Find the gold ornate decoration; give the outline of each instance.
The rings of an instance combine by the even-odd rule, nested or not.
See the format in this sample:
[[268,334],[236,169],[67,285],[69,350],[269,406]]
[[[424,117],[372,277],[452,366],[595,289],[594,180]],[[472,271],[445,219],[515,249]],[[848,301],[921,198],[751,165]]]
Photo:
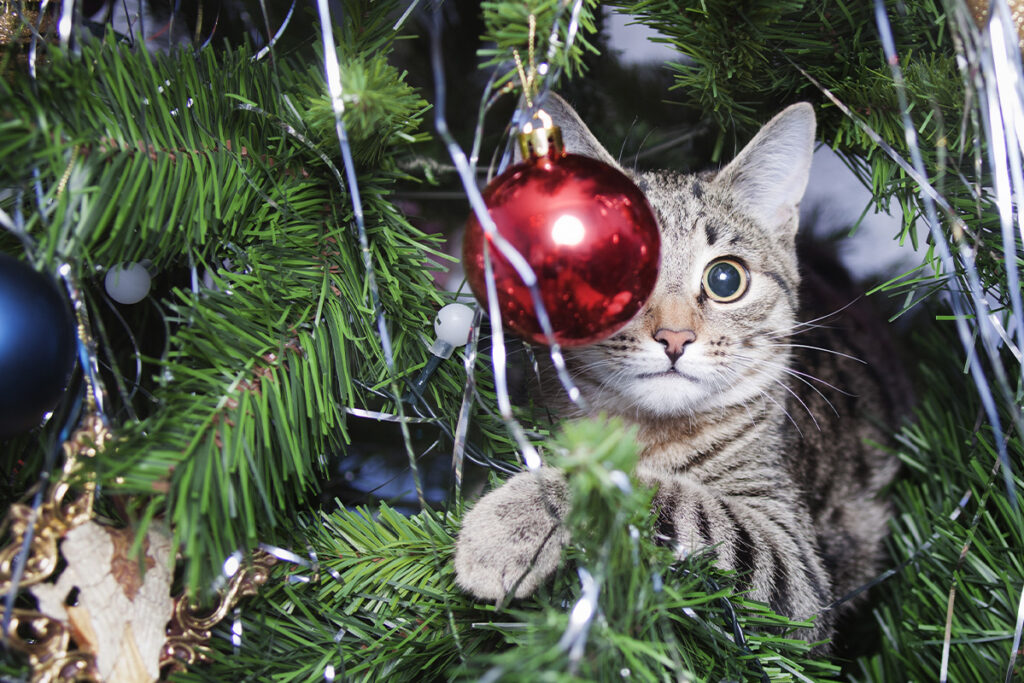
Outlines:
[[[58,561],[58,543],[70,530],[83,524],[91,519],[96,484],[91,477],[82,473],[82,458],[92,458],[102,451],[111,434],[97,413],[90,411],[69,440],[63,444],[65,460],[61,476],[50,488],[44,502],[37,508],[23,504],[12,504],[5,521],[9,528],[10,543],[0,551],[0,594],[5,594],[16,588],[32,586],[49,578],[56,569]],[[12,611],[10,627],[3,637],[6,645],[27,655],[33,670],[33,682],[42,683],[75,680],[99,680],[93,654],[69,650],[73,640],[69,626],[60,620],[35,611],[16,609]],[[14,569],[29,529],[33,530],[23,571],[18,587],[13,585]]]
[[[35,611],[15,609],[10,623],[11,643],[15,648],[27,654],[33,671],[32,683],[52,683],[67,681],[99,681],[100,677],[93,656],[89,653],[74,651],[69,652],[72,634],[69,626],[61,621]],[[14,634],[24,634],[24,639],[19,635],[16,641]]]
[[[36,586],[41,606],[48,583],[57,567],[59,558],[58,543],[83,531],[98,533],[85,527],[105,529],[91,522],[95,490],[94,480],[82,472],[82,458],[94,458],[109,441],[110,433],[97,414],[90,414],[63,447],[66,459],[61,476],[51,487],[43,503],[36,509],[24,504],[12,505],[7,518],[10,543],[0,551],[0,595],[13,588],[13,571],[29,528],[34,530],[19,588]],[[103,681],[96,648],[97,637],[90,637],[89,621],[83,617],[76,620],[76,608],[68,608],[66,621],[40,611],[14,609],[4,644],[27,655],[31,667],[33,683],[55,683],[63,681]],[[242,597],[255,594],[268,580],[276,558],[266,553],[259,552],[232,576],[213,610],[199,608],[186,595],[175,599],[165,631],[166,639],[160,652],[159,665],[162,672],[179,671],[192,664],[207,661],[212,628],[223,619]],[[117,573],[117,559],[125,555],[131,531],[106,529],[116,546],[120,539],[121,552],[113,555],[107,568]],[[119,580],[125,592],[140,588],[131,581]]]
[[[10,526],[11,543],[0,552],[0,594],[10,592],[14,565],[21,550],[26,532],[31,526],[35,529],[29,549],[29,554],[20,583],[21,587],[33,585],[50,577],[57,566],[58,554],[57,542],[71,529],[91,519],[96,484],[91,478],[82,476],[80,457],[93,457],[103,449],[109,438],[109,432],[98,415],[92,414],[84,418],[82,425],[63,446],[66,458],[61,477],[51,488],[45,502],[36,510],[25,504],[13,504],[9,510],[7,522]],[[76,485],[82,490],[77,498],[64,502]]]
[[220,622],[242,597],[257,594],[260,586],[268,581],[271,569],[277,560],[271,555],[259,550],[247,565],[243,565],[231,578],[218,603],[211,611],[196,606],[185,594],[176,600],[171,621],[167,628],[167,638],[161,657],[161,669],[168,672],[184,670],[186,666],[209,660],[208,643],[211,637],[211,629]]

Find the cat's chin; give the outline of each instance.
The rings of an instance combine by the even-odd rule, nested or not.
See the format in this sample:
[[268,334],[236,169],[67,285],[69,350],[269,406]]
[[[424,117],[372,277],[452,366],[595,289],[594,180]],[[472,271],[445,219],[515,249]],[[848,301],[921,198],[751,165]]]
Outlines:
[[743,383],[725,385],[720,377],[702,377],[697,373],[673,369],[666,371],[643,373],[636,376],[634,380],[619,388],[619,396],[617,400],[601,408],[606,411],[615,412],[634,419],[660,419],[676,417],[694,417],[749,403],[764,392]]
[[708,388],[697,376],[675,370],[640,374],[620,389],[626,399],[625,404],[633,406],[636,415],[647,415],[653,417],[667,417],[675,415],[691,415],[702,412],[707,408],[710,397]]

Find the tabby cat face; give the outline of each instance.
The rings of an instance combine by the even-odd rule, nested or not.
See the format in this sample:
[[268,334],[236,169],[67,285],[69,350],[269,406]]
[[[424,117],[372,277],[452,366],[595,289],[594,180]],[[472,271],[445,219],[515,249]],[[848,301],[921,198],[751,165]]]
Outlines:
[[[809,104],[791,106],[765,126],[733,162],[713,177],[675,174],[670,172],[641,174],[635,178],[656,212],[662,235],[662,262],[656,289],[644,309],[621,331],[601,343],[565,351],[569,368],[592,408],[637,419],[693,415],[744,404],[762,396],[776,400],[788,361],[786,338],[795,325],[798,279],[794,245],[799,201],[806,186],[814,138],[814,114]],[[577,147],[590,145],[583,153],[614,163],[573,113],[559,122]]]
[[581,384],[597,388],[586,393],[595,408],[629,414],[662,416],[699,413],[745,402],[772,389],[788,361],[782,341],[795,322],[797,278],[792,233],[767,229],[740,209],[726,188],[688,176],[645,174],[639,179],[658,215],[662,233],[662,264],[658,282],[649,303],[629,325],[606,341],[568,353],[569,362]]

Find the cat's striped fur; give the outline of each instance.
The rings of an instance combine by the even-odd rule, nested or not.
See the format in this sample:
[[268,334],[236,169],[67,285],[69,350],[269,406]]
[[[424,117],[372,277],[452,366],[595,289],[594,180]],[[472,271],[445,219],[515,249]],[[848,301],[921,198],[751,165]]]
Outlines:
[[[868,442],[884,443],[891,422],[903,411],[907,391],[880,326],[863,312],[837,266],[822,258],[801,262],[796,245],[798,207],[808,176],[816,124],[809,104],[791,106],[771,121],[731,164],[716,174],[641,173],[634,177],[657,213],[662,235],[662,265],[655,292],[642,312],[620,332],[604,342],[566,352],[568,367],[593,412],[620,415],[638,425],[642,451],[635,477],[657,489],[655,500],[659,536],[682,556],[713,545],[720,567],[738,570],[754,597],[795,618],[816,618],[808,638],[830,638],[839,610],[825,610],[832,602],[871,578],[878,568],[889,510],[878,494],[896,472],[896,460]],[[459,584],[481,598],[499,599],[514,588],[517,596],[528,594],[556,568],[566,533],[556,520],[564,510],[564,484],[554,472],[544,472],[547,494],[542,494],[535,475],[522,473],[480,500],[464,519],[455,560]],[[708,264],[727,256],[749,273],[748,288],[736,301],[720,302],[710,296],[701,278]],[[562,127],[568,150],[615,163],[568,106],[556,98],[546,108]],[[564,416],[578,412],[554,383],[541,392]]]

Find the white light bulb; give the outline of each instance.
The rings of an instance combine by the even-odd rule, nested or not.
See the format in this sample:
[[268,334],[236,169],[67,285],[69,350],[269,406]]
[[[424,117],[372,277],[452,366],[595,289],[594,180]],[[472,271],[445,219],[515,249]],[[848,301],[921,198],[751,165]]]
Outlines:
[[430,356],[404,399],[414,403],[420,398],[428,380],[443,360],[450,358],[456,348],[468,344],[475,312],[466,305],[457,303],[445,306],[437,314],[434,324],[437,337],[429,348]]
[[145,298],[149,292],[151,284],[151,277],[145,267],[138,263],[125,263],[112,267],[106,274],[104,283],[107,293],[117,302],[123,304],[134,304]]
[[438,339],[454,347],[464,346],[468,341],[473,321],[473,310],[464,304],[454,303],[443,307],[438,313],[434,325]]

